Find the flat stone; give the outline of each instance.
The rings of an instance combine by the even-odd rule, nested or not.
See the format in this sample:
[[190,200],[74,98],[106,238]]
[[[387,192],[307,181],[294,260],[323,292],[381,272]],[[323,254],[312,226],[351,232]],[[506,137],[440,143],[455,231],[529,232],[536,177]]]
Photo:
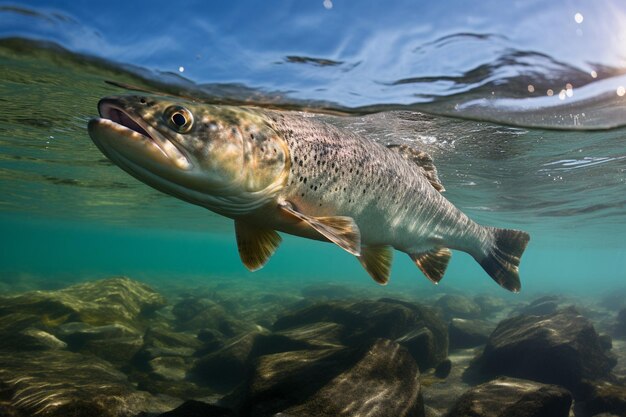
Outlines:
[[187,333],[174,331],[167,328],[155,326],[151,326],[146,331],[144,335],[144,340],[147,345],[158,347],[184,347],[192,349],[196,349],[202,346],[202,343],[195,334],[191,334]]
[[304,401],[317,390],[339,373],[347,369],[358,360],[358,354],[353,350],[340,348],[321,350],[300,350],[264,355],[257,358],[254,363],[249,380],[245,384],[243,399],[237,398],[234,402],[241,405],[240,415],[271,415],[290,406]]
[[82,347],[80,351],[84,353],[88,352],[111,363],[119,369],[126,368],[142,346],[142,338],[139,336],[125,337],[106,339],[99,339],[87,341]]
[[103,326],[117,323],[130,327],[138,328],[142,327],[141,318],[166,305],[165,299],[146,285],[123,277],[90,282],[74,285],[58,291],[34,291],[11,297],[0,297],[0,310],[3,316],[15,315],[12,320],[24,322],[29,327],[35,327],[48,331],[68,322],[80,322],[93,326]]
[[449,319],[454,318],[479,318],[482,314],[482,309],[476,302],[469,298],[464,296],[448,294],[441,297],[435,304],[438,307],[443,311],[445,317]]
[[160,413],[171,409],[176,405],[175,401],[153,396],[149,393],[136,390],[128,381],[125,375],[106,362],[91,355],[84,355],[63,350],[48,350],[38,352],[0,351],[0,384],[5,392],[7,404],[25,416],[44,415],[48,417],[85,416],[120,417],[131,417],[141,412]]
[[483,294],[485,295],[479,295],[474,297],[473,300],[480,308],[483,316],[488,316],[494,313],[510,308],[508,303],[502,298],[491,295]]
[[113,364],[119,368],[125,368],[142,346],[143,340],[139,331],[123,324],[117,323],[99,326],[94,326],[81,322],[68,322],[55,329],[56,335],[68,344],[68,349],[76,352],[91,353]]
[[292,328],[299,328],[317,323],[335,323],[341,325],[344,329],[339,333],[338,342],[346,346],[359,346],[368,345],[379,338],[395,340],[406,347],[413,356],[421,370],[435,367],[447,357],[448,347],[448,338],[447,325],[431,310],[417,304],[391,299],[381,299],[377,301],[359,301],[350,303],[340,302],[322,302],[306,308],[284,315],[277,320],[273,327],[275,331],[282,331]]
[[414,360],[405,348],[392,341],[381,339],[374,342],[369,349],[358,349],[342,348],[319,350],[300,350],[261,356],[257,360],[251,380],[246,384],[247,390],[240,415],[251,415],[262,417],[277,415],[305,417],[392,416],[404,417],[423,416],[424,412],[419,379],[419,371]]
[[252,332],[240,337],[234,338],[227,343],[223,348],[198,359],[190,372],[194,380],[206,385],[219,392],[228,392],[239,384],[244,380],[250,369],[256,340],[262,333],[256,332]]
[[499,378],[497,379],[470,389],[459,398],[446,415],[446,417],[568,417],[572,401],[571,394],[564,388],[554,385],[548,385],[525,380],[510,378]]
[[167,357],[158,357],[150,360],[148,364],[152,375],[158,378],[171,381],[180,381],[185,379],[187,371],[190,367],[185,358],[169,356]]
[[564,309],[554,314],[545,316],[534,316],[521,315],[502,321],[491,335],[481,357],[471,366],[470,375],[475,369],[485,377],[503,375],[533,380],[546,383],[561,385],[573,391],[578,388],[583,379],[597,379],[607,376],[616,363],[615,357],[603,348],[601,341],[592,324],[574,309]]
[[256,329],[256,324],[234,318],[232,313],[227,310],[223,305],[205,298],[199,298],[189,297],[180,301],[174,305],[172,312],[176,318],[175,326],[177,330],[184,331],[199,331],[203,329],[212,329],[218,332],[224,338],[232,338],[247,333]]
[[48,332],[35,328],[28,328],[15,332],[0,332],[0,350],[13,350],[18,349],[22,351],[31,350],[65,349],[67,344]]
[[146,331],[143,337],[143,344],[137,352],[133,359],[133,365],[141,369],[146,369],[148,362],[155,358],[170,357],[193,357],[202,344],[195,335],[180,332],[176,332],[169,329],[157,326],[151,326]]
[[557,296],[545,296],[531,302],[521,310],[521,314],[532,315],[547,315],[554,314],[558,310],[560,302],[560,298]]
[[298,327],[261,335],[257,338],[254,353],[257,356],[295,350],[310,350],[325,349],[343,347],[341,341],[345,334],[346,330],[342,325],[330,322],[319,322]]
[[450,321],[449,328],[450,349],[463,349],[478,346],[486,343],[491,333],[494,329],[495,325],[485,321],[468,319],[455,318]]
[[591,383],[591,391],[584,402],[583,407],[590,415],[595,415],[601,413],[608,413],[620,416],[626,415],[626,386],[612,382],[604,381],[596,381]]
[[370,349],[354,366],[335,377],[303,403],[286,409],[283,414],[304,417],[413,417],[424,416],[424,407],[419,379],[419,371],[415,362],[409,353],[395,342],[379,339]]
[[214,405],[194,400],[188,400],[175,409],[159,415],[158,417],[235,417],[232,411],[228,409]]
[[87,342],[95,340],[102,340],[124,338],[139,338],[141,333],[129,327],[119,323],[115,323],[98,326],[94,326],[81,322],[69,322],[60,326],[55,330],[55,334],[69,345],[70,349],[77,350],[83,347]]

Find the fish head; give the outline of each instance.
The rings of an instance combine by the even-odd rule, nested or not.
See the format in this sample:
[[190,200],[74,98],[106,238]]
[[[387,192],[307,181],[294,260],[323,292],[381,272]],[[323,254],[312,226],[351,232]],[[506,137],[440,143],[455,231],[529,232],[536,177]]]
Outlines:
[[270,201],[280,190],[286,181],[289,170],[289,149],[286,143],[271,127],[268,119],[261,111],[250,108],[202,104],[161,97],[135,96],[104,97],[98,104],[100,117],[89,122],[88,130],[93,141],[108,158],[135,177],[157,189],[187,201],[207,207],[223,214],[244,214]]

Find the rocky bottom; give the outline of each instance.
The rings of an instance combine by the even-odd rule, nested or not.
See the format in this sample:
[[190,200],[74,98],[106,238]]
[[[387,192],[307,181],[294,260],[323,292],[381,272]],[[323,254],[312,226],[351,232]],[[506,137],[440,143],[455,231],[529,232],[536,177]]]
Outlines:
[[512,302],[492,295],[435,294],[418,300],[399,294],[389,298],[376,298],[376,292],[360,292],[337,285],[315,285],[294,291],[223,283],[206,284],[194,288],[158,287],[165,296],[143,283],[120,277],[83,283],[52,291],[31,291],[0,298],[0,416],[80,416],[329,417],[557,417],[626,416],[626,310],[624,293],[586,302],[563,296],[549,296]]

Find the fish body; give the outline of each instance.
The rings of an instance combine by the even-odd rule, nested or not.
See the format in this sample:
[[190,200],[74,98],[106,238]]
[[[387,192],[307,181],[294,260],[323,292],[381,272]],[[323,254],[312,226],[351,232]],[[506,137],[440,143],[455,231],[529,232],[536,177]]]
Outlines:
[[291,166],[289,176],[279,198],[290,201],[304,212],[315,217],[341,215],[352,217],[359,228],[362,245],[390,245],[396,249],[408,253],[419,253],[441,245],[466,251],[487,240],[485,231],[456,208],[436,189],[425,175],[423,167],[408,159],[398,152],[348,131],[295,114],[273,114],[273,127],[286,141],[291,152]]
[[450,249],[462,250],[473,256],[497,283],[512,291],[520,291],[518,264],[529,238],[525,232],[487,227],[475,223],[446,199],[431,158],[427,154],[406,146],[387,147],[366,138],[299,113],[247,107],[220,106],[177,101],[155,97],[124,96],[104,99],[98,104],[102,118],[92,120],[89,125],[89,135],[106,156],[137,178],[162,191],[235,220],[236,237],[242,261],[251,271],[262,267],[280,244],[279,231],[307,238],[332,242],[354,255],[377,282],[385,284],[389,277],[393,249],[407,253],[428,278],[437,283],[442,278],[451,255]]

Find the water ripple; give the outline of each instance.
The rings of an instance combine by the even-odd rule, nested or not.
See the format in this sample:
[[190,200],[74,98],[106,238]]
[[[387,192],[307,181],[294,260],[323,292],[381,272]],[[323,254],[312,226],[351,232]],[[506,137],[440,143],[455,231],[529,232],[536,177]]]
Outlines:
[[626,158],[626,156],[622,156],[618,157],[584,157],[580,159],[567,159],[555,161],[543,164],[543,166],[552,167],[548,169],[540,169],[539,172],[543,171],[562,170],[567,171],[577,169],[586,168],[602,164],[621,160]]

